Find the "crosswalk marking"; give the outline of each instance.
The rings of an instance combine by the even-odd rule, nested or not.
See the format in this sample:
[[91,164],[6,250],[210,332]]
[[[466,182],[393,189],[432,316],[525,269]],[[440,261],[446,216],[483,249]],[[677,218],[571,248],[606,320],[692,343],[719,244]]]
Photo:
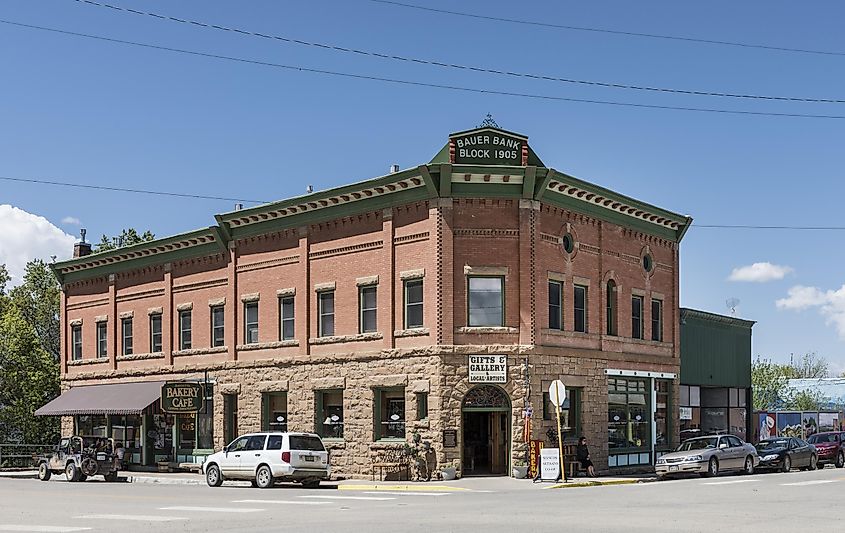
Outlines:
[[835,479],[830,479],[828,480],[815,480],[799,482],[791,483],[786,483],[780,485],[782,486],[802,486],[817,485],[822,484],[835,483],[839,481]]
[[73,517],[76,519],[88,519],[111,520],[136,521],[159,522],[167,522],[174,521],[185,520],[188,518],[182,517],[178,517],[154,515],[136,515],[114,514],[90,514],[88,515],[82,515]]
[[173,506],[171,507],[162,507],[158,510],[174,511],[195,512],[231,513],[247,513],[264,511],[264,509],[254,508],[232,507],[210,507],[188,506]]
[[751,482],[755,482],[759,480],[753,479],[740,479],[738,480],[722,481],[716,482],[712,482],[704,483],[704,485],[726,485],[744,483]]
[[266,504],[277,504],[310,505],[326,505],[331,502],[315,501],[306,501],[284,500],[269,500],[247,499],[242,500],[235,500],[231,503],[243,503]]
[[92,530],[90,527],[77,527],[55,526],[22,525],[9,524],[0,524],[0,531],[19,532],[53,533],[67,533]]
[[408,496],[448,496],[454,493],[436,492],[403,492],[378,491],[374,491],[370,492],[366,491],[362,494],[379,495],[385,495]]
[[363,496],[346,496],[314,495],[306,495],[299,498],[327,499],[338,500],[354,500],[377,501],[395,500],[395,497],[385,497]]

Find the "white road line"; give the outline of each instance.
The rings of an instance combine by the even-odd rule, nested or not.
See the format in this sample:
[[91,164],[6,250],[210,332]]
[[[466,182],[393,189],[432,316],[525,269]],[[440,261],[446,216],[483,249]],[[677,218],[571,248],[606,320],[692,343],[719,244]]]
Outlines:
[[43,533],[69,533],[72,531],[90,531],[91,527],[77,527],[55,526],[28,526],[12,524],[0,524],[0,531],[33,531]]
[[802,486],[817,485],[822,484],[835,483],[840,480],[834,479],[829,480],[815,480],[799,482],[791,483],[786,483],[780,485],[782,486]]
[[393,497],[353,496],[341,496],[319,495],[309,495],[305,496],[300,496],[300,498],[326,499],[339,500],[356,500],[375,501],[379,501],[394,500],[397,498]]
[[744,483],[750,482],[754,482],[759,481],[754,479],[742,479],[738,480],[722,481],[717,482],[713,482],[703,483],[703,485],[726,485]]
[[264,511],[264,509],[254,508],[230,507],[210,507],[188,506],[174,506],[170,507],[163,507],[158,509],[161,510],[174,511],[197,512],[228,513],[247,513]]
[[446,496],[454,493],[442,492],[401,492],[379,491],[366,491],[362,494],[379,495],[385,495],[408,496]]
[[321,501],[316,502],[308,501],[280,500],[269,500],[247,499],[242,500],[235,500],[231,503],[243,503],[266,504],[278,504],[311,505],[326,505],[330,503]]
[[177,521],[182,520],[187,520],[187,517],[178,517],[154,515],[136,515],[114,514],[90,514],[88,515],[82,515],[73,517],[77,519],[116,520],[127,521],[163,522]]

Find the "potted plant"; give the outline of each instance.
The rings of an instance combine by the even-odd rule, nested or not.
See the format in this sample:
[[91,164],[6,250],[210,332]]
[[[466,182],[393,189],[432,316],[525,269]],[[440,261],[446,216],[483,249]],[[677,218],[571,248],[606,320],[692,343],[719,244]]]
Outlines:
[[527,477],[528,470],[528,466],[524,459],[515,459],[512,463],[512,477],[519,479],[523,479]]
[[456,463],[452,462],[444,463],[440,471],[443,481],[455,480],[457,476],[457,468]]

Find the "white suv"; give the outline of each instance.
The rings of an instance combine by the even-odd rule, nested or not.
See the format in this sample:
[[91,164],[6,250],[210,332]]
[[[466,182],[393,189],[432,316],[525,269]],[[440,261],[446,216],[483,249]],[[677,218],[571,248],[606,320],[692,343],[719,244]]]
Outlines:
[[220,452],[210,455],[203,464],[203,472],[209,486],[219,487],[225,479],[236,479],[251,480],[254,486],[265,488],[273,486],[276,481],[292,481],[301,482],[305,488],[317,488],[322,480],[327,480],[330,476],[330,467],[328,454],[320,437],[316,434],[287,432],[261,432],[242,436],[237,438]]

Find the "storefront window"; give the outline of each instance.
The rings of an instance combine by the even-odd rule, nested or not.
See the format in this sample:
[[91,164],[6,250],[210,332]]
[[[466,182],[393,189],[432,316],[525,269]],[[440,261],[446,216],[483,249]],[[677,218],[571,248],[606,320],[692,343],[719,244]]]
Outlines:
[[668,449],[670,442],[670,419],[668,415],[670,411],[670,394],[672,382],[668,380],[658,379],[654,381],[655,385],[656,400],[655,411],[655,427],[656,431],[655,442],[657,448]]
[[[581,435],[581,402],[582,388],[566,388],[566,398],[560,409],[561,423],[561,430],[565,437],[577,437]],[[543,420],[555,420],[555,406],[549,396],[549,392],[543,392]]]
[[343,407],[343,390],[328,390],[326,391],[317,391],[317,414],[318,418],[316,426],[321,437],[343,439],[344,418]]
[[178,415],[177,417],[179,433],[179,443],[178,448],[182,450],[192,450],[196,448],[196,435],[197,425],[196,414],[190,414]]
[[650,397],[649,380],[630,378],[608,378],[608,445],[611,453],[619,449],[650,449]]
[[[140,454],[142,446],[142,421],[141,416],[137,415],[118,416],[110,415],[111,431],[111,436],[115,441],[115,447],[121,446],[125,448],[127,455],[136,454]],[[127,461],[135,462],[139,462],[140,456],[136,459],[127,457]]]
[[80,415],[76,417],[76,434],[82,436],[90,436],[107,437],[107,419],[106,415]]
[[681,441],[702,435],[701,424],[700,391],[700,387],[696,386],[682,385],[680,387],[679,409],[680,427],[680,437]]
[[263,415],[262,426],[262,430],[267,431],[275,431],[282,432],[287,431],[288,423],[287,400],[287,393],[283,392],[273,392],[262,394],[262,409]]
[[152,424],[148,429],[146,434],[148,445],[152,448],[157,460],[161,458],[171,458],[173,455],[173,427],[175,420],[174,415],[160,414],[154,414],[152,417]]
[[176,416],[178,427],[178,449],[190,452],[196,450],[209,450],[213,448],[213,385],[208,384],[204,386],[205,396],[203,408],[200,412]]
[[376,440],[381,439],[405,439],[405,399],[404,388],[398,389],[378,389],[375,391],[376,395],[376,405],[378,412],[375,418],[377,422],[376,433]]

